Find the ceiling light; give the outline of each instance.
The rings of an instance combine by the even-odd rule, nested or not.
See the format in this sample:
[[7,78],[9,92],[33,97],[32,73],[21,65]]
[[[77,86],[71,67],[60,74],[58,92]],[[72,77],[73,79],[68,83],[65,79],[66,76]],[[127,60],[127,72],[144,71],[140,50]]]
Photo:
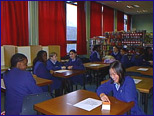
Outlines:
[[137,8],[141,6],[138,5],[132,5]]
[[121,1],[115,1],[115,2],[119,3],[117,2],[123,2]]

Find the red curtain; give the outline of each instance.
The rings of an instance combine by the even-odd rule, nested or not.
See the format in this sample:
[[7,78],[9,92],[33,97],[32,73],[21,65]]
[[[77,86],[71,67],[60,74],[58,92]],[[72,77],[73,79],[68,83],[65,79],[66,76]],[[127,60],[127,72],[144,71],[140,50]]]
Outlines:
[[28,1],[1,1],[1,45],[14,45],[21,46],[28,45],[29,40],[28,33]]
[[102,5],[98,3],[94,2],[91,1],[90,8],[90,36],[91,38],[95,36],[98,36],[102,35]]
[[103,6],[103,33],[107,32],[114,31],[114,9],[106,6]]
[[131,22],[131,15],[127,15],[128,17],[127,21],[128,19],[127,26],[127,31],[130,30]]
[[60,45],[61,49],[61,56],[65,56],[66,54],[66,16],[65,5],[65,1],[39,1],[39,44],[42,45]]
[[117,11],[117,31],[125,30],[124,29],[124,13],[120,11]]
[[87,54],[87,47],[86,44],[87,46],[86,39],[86,25],[85,12],[84,3],[86,2],[82,1],[78,1],[77,6],[77,52],[80,56],[81,55]]

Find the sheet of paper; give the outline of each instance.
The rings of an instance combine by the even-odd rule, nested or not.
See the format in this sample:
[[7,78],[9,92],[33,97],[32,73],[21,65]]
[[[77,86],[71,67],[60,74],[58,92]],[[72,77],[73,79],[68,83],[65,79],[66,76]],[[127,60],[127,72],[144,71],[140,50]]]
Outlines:
[[53,71],[59,73],[67,72],[69,70],[56,70],[58,71]]
[[137,70],[143,71],[147,71],[149,69],[147,68],[138,68]]
[[2,78],[1,80],[1,88],[6,89],[4,84],[4,80]]
[[88,66],[99,66],[101,64],[91,64]]
[[141,81],[143,80],[137,79],[133,79],[135,83],[136,84],[137,84]]
[[91,98],[88,98],[84,100],[73,105],[74,106],[85,110],[90,111],[99,106],[102,105],[102,101],[100,100],[95,99]]

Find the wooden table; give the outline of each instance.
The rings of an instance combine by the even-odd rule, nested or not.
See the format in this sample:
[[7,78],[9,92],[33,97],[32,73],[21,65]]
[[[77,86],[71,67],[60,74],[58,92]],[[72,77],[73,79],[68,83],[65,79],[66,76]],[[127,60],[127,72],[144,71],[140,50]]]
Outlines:
[[[125,70],[128,72],[138,72],[144,75],[154,76],[153,75],[153,68],[152,67],[148,67],[138,66],[132,66],[134,67],[130,67]],[[136,70],[140,68],[148,68],[148,70],[146,71],[144,71]]]
[[125,113],[125,112],[129,112],[132,107],[134,106],[134,102],[130,102],[128,103],[120,101],[113,97],[109,96],[109,98],[111,102],[111,109],[110,111],[106,110],[101,110],[102,105],[90,111],[88,111],[72,106],[75,104],[87,98],[92,98],[100,100],[96,93],[84,90],[78,90],[73,92],[72,92],[62,96],[39,103],[34,105],[34,108],[37,112],[48,115],[121,115]]
[[[148,105],[148,96],[151,91],[152,93],[153,87],[153,79],[151,78],[147,78],[134,76],[130,76],[134,79],[139,79],[143,81],[141,81],[137,84],[136,85],[137,90],[138,89],[141,94],[141,96],[145,95],[145,100],[144,109],[145,113],[147,113]],[[102,81],[101,84],[102,84],[108,81],[109,80],[104,80],[106,81]]]
[[[84,67],[88,70],[93,71],[95,72],[93,72],[96,79],[96,86],[98,87],[100,81],[99,80],[101,76],[102,76],[106,77],[104,76],[108,74],[109,66],[111,64],[106,64],[102,62],[91,62],[89,63],[84,63]],[[101,71],[101,75],[100,73]]]
[[[86,73],[85,72],[85,70],[68,70],[64,72],[59,72],[53,71],[55,72],[51,71],[49,72],[52,73],[53,76],[56,77],[63,78],[63,82],[64,94],[66,93],[68,89],[67,88],[67,84],[69,80],[67,80],[67,78],[71,78],[70,77],[82,74]],[[85,83],[84,85],[84,90],[85,88]],[[59,71],[63,71],[61,70],[56,70]]]

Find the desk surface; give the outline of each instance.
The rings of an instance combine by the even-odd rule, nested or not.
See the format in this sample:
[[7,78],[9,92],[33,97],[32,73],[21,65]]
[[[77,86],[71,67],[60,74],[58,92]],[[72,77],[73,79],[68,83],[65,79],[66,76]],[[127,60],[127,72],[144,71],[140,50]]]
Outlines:
[[78,90],[73,92],[72,92],[65,95],[48,100],[34,105],[34,109],[39,112],[48,115],[121,115],[128,111],[134,106],[134,102],[126,103],[118,100],[113,97],[109,96],[109,98],[111,102],[111,110],[109,111],[105,110],[101,110],[102,105],[90,111],[88,111],[72,106],[75,104],[87,98],[92,98],[100,100],[96,93],[84,90]]
[[[132,66],[134,67],[130,67],[126,69],[127,72],[131,71],[129,72],[138,72],[142,74],[147,75],[153,76],[153,68],[152,67],[148,67],[138,66]],[[140,68],[148,68],[148,70],[146,71],[144,71],[136,70]]]
[[[134,76],[130,76],[135,79],[139,79],[143,81],[140,81],[137,85],[136,83],[136,87],[140,92],[145,93],[150,93],[150,92],[153,87],[153,79],[151,78],[147,78]],[[102,84],[108,81],[109,80],[105,80],[100,83]]]
[[50,72],[51,72],[53,76],[63,78],[67,78],[78,75],[86,73],[85,72],[85,70],[68,70],[65,72],[54,72],[54,74],[51,70]]
[[[91,62],[89,63],[84,63],[84,66],[88,69],[96,70],[100,70],[104,68],[109,67],[110,64],[106,64],[102,62]],[[96,65],[94,64],[100,64],[97,66],[93,66],[91,65]]]

